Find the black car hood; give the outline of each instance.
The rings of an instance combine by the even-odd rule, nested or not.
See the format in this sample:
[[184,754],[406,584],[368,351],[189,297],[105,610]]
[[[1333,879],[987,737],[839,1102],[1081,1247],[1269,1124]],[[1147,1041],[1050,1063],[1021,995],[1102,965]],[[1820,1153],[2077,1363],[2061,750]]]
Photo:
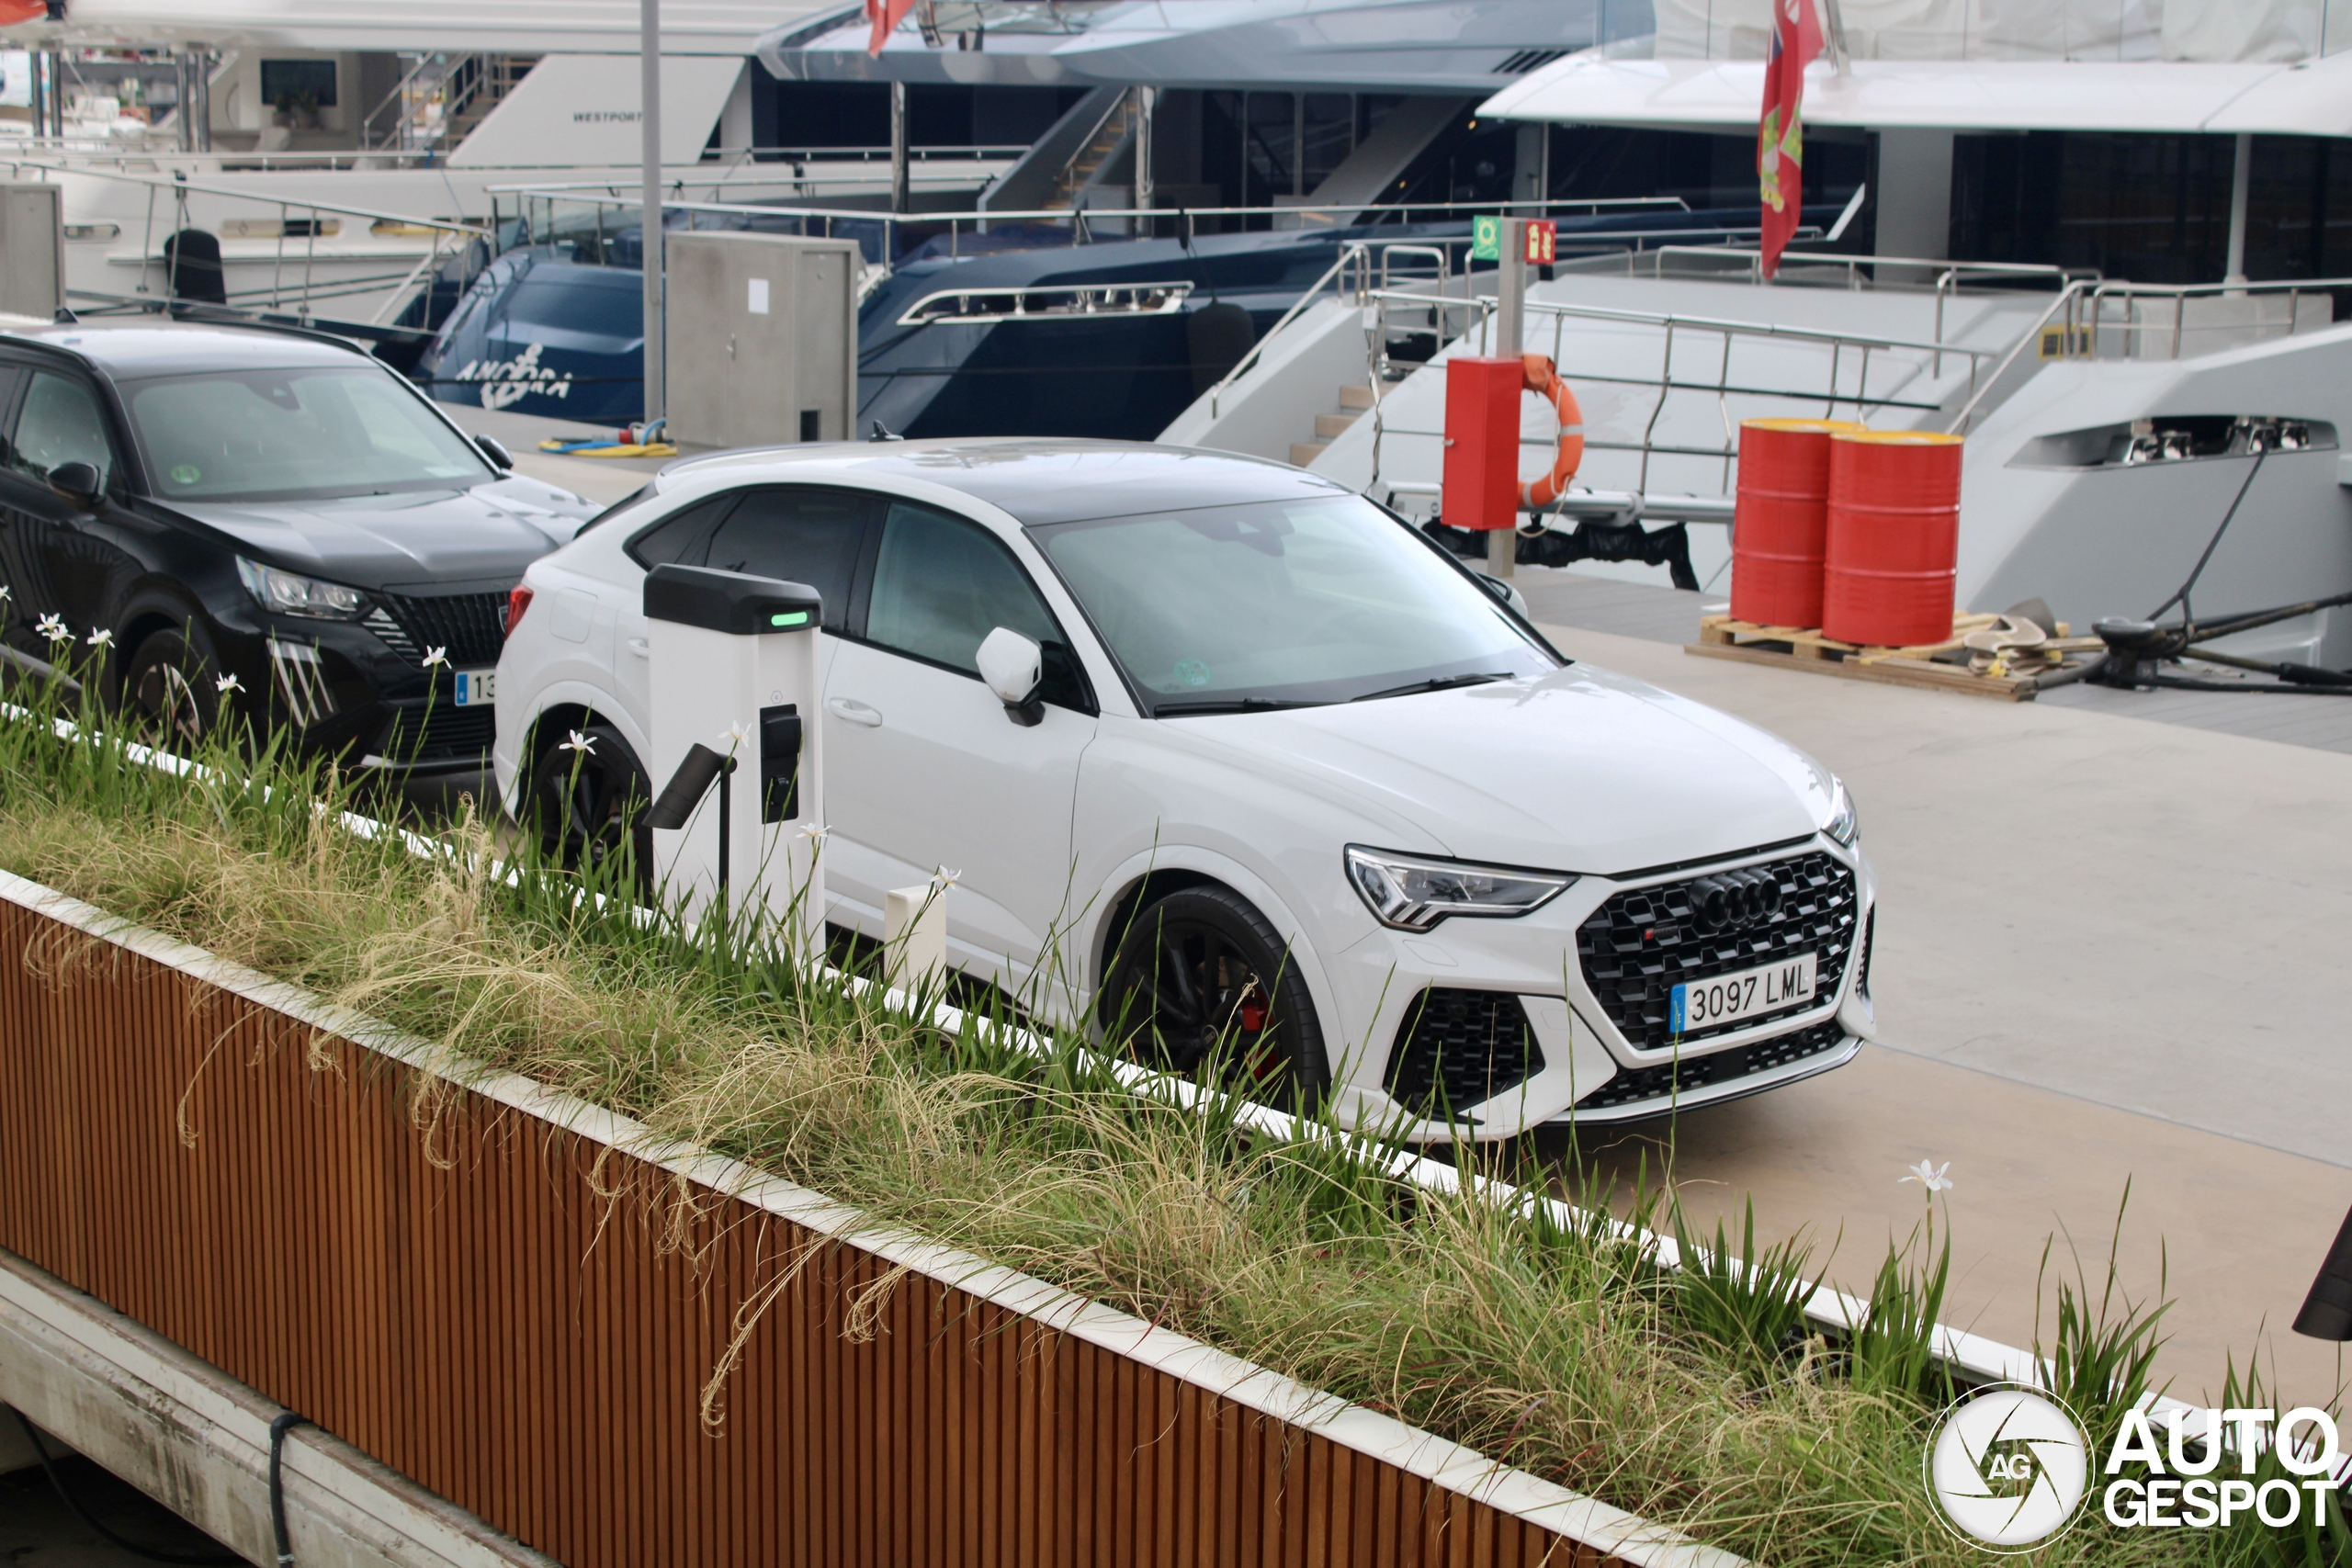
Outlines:
[[594,507],[537,481],[511,476],[465,490],[438,490],[380,495],[265,502],[209,503],[173,502],[173,510],[227,536],[256,559],[303,574],[367,590],[500,586],[514,581],[531,562],[571,539]]

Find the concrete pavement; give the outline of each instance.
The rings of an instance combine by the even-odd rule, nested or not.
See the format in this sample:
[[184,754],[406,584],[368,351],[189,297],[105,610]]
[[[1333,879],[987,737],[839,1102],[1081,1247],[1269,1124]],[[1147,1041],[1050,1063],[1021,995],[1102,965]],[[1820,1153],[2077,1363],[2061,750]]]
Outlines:
[[[1919,1219],[1920,1190],[1899,1179],[1917,1158],[1951,1162],[1956,1290],[1948,1320],[2017,1344],[2033,1337],[2033,1281],[2045,1237],[2064,1227],[2098,1277],[2126,1177],[2134,1184],[2122,1255],[2127,1286],[2153,1291],[2162,1246],[2177,1299],[2165,1365],[2183,1396],[2219,1390],[2224,1355],[2260,1348],[2294,1400],[2322,1402],[2341,1383],[2335,1350],[2286,1332],[2352,1195],[2352,1054],[2338,1021],[2352,912],[2352,756],[2081,708],[2019,705],[1838,681],[1690,657],[1671,643],[1547,625],[1561,649],[1741,715],[1804,747],[1847,778],[1883,887],[1873,977],[1884,1040],[1849,1068],[1782,1092],[1679,1119],[1673,1170],[1695,1213],[1736,1212],[1749,1190],[1774,1235],[1808,1221],[1827,1238],[1845,1227],[1835,1276],[1865,1286],[1888,1238]],[[1585,1144],[1611,1178],[1628,1176],[1645,1139],[1655,1169],[1661,1128]]]

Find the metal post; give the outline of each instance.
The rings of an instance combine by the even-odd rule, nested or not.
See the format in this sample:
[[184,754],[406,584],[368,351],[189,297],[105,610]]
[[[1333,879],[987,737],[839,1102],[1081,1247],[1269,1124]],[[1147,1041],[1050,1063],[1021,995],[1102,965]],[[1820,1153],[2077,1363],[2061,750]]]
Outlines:
[[195,152],[193,111],[194,104],[192,56],[188,51],[179,51],[174,56],[175,99],[175,118],[178,149],[184,152]]
[[[893,81],[890,85],[889,111],[890,115],[891,211],[900,213],[910,211],[910,184],[908,134],[908,88],[904,81]],[[895,258],[885,255],[885,265]]]
[[[1505,216],[1500,224],[1494,350],[1498,357],[1518,357],[1524,350],[1527,220]],[[1490,577],[1510,578],[1514,572],[1517,531],[1516,526],[1490,531],[1487,536],[1487,570]]]
[[[1134,166],[1134,186],[1130,205],[1147,213],[1154,207],[1153,137],[1158,89],[1148,86],[1136,87],[1137,111]],[[1145,216],[1139,222],[1137,232],[1141,237],[1150,237],[1155,233],[1150,218]]]
[[2245,271],[2245,252],[2253,136],[2249,133],[2239,133],[2235,140],[2233,181],[2224,282],[2242,285],[2247,281]]
[[209,81],[215,57],[209,49],[198,49],[189,53],[189,103],[181,112],[192,116],[189,124],[194,151],[206,153],[212,150],[209,105]]
[[643,273],[643,419],[648,424],[662,416],[665,403],[665,334],[663,299],[663,249],[661,196],[660,86],[660,0],[640,0],[641,112],[641,244]]

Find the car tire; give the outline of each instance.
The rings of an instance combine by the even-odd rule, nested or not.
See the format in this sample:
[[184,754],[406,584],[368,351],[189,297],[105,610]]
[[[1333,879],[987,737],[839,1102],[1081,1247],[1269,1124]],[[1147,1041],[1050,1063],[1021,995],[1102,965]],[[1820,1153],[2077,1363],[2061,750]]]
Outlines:
[[119,691],[119,703],[141,738],[169,750],[183,750],[198,747],[213,729],[219,718],[216,662],[208,639],[191,625],[188,628],[168,627],[151,634],[139,644],[123,668]]
[[575,752],[559,743],[542,746],[533,762],[525,796],[525,825],[536,829],[545,853],[570,870],[608,864],[626,844],[633,848],[635,876],[640,889],[651,886],[652,859],[651,829],[643,821],[653,794],[649,774],[623,737],[609,725],[595,721],[580,732],[589,749]]
[[1289,1110],[1313,1106],[1328,1089],[1328,1066],[1314,1001],[1287,945],[1260,912],[1229,889],[1205,885],[1177,890],[1140,908],[1123,933],[1107,969],[1097,1012],[1106,1043],[1148,1064],[1192,1074],[1214,1064],[1223,1082],[1254,1099]]

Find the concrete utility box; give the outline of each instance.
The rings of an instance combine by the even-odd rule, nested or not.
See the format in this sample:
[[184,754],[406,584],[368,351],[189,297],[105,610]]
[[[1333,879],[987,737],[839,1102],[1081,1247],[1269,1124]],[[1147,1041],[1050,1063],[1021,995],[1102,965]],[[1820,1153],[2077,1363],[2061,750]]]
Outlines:
[[855,409],[855,281],[861,256],[854,242],[756,234],[687,231],[667,235],[667,431],[673,440],[718,447],[852,439]]
[[50,319],[64,302],[64,265],[61,187],[48,183],[0,183],[0,313]]

